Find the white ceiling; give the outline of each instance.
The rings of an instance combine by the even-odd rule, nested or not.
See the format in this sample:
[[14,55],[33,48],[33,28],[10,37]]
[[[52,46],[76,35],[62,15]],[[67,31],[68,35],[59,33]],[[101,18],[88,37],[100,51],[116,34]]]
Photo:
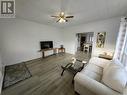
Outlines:
[[[100,20],[110,18],[112,17],[123,16],[126,14],[127,14],[127,0],[16,0],[16,15],[17,17],[36,22],[48,25],[50,25],[58,27],[65,27],[82,24],[84,23],[88,23],[88,22]],[[69,20],[69,22],[67,23],[59,24],[61,23],[56,23],[56,20],[57,19],[49,17],[52,15],[57,15],[61,10],[65,12],[68,15],[74,15],[74,18]]]

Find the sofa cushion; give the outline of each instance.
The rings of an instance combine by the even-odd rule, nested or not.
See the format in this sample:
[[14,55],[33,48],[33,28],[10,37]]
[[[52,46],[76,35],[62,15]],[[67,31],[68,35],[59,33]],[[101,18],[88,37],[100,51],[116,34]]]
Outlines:
[[90,64],[93,63],[91,64],[96,64],[96,65],[101,67],[104,68],[106,66],[104,65],[110,64],[111,61],[106,59],[96,57],[92,57],[89,62]]
[[107,72],[108,71],[108,67],[109,67],[111,63],[112,65],[112,61],[110,64],[106,64],[104,68],[103,69],[103,74]]
[[101,75],[103,74],[103,68],[95,64],[89,63],[83,70],[83,71],[88,70],[98,74]]
[[91,78],[97,81],[101,81],[102,77],[103,69],[102,67],[98,66],[95,64],[90,63],[80,72]]
[[101,81],[102,77],[100,74],[98,74],[95,72],[88,70],[84,70],[86,71],[82,72],[83,74],[91,78],[92,79],[93,79],[99,82]]
[[123,67],[119,65],[113,63],[109,65],[107,69],[107,70],[108,71],[103,73],[102,82],[106,85],[114,90],[119,91],[117,92],[123,93],[123,91],[126,85],[127,81],[127,75],[125,74],[127,74]]
[[82,73],[77,73],[75,77],[74,78],[74,87],[75,91],[79,93],[81,95],[127,95],[125,92],[125,94],[121,94],[118,92],[114,90],[113,90],[110,88],[106,86],[100,82],[97,81],[92,79],[93,78],[91,78],[87,76]]

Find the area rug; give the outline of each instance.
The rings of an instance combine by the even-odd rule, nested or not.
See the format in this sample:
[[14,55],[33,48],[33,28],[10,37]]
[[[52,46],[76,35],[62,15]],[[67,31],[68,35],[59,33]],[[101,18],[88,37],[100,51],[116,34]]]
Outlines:
[[3,85],[3,89],[15,84],[16,84],[16,83],[31,77],[32,76],[25,63],[20,63],[22,64],[18,64],[7,66],[5,68],[5,72]]

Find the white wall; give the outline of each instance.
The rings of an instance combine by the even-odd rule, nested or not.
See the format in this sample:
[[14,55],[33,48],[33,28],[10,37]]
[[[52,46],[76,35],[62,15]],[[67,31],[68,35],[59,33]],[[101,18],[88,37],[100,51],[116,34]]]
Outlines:
[[2,63],[1,52],[0,53],[0,71],[2,71]]
[[[93,51],[92,55],[95,56],[96,56],[101,53],[105,51],[114,51],[117,37],[119,29],[120,19],[120,17],[116,17],[118,18],[106,19],[108,20],[99,21],[91,23],[86,24],[73,27],[61,30],[63,31],[63,39],[64,45],[66,49],[67,52],[70,53],[74,54],[76,50],[76,33],[90,32],[94,32],[94,36]],[[96,41],[97,33],[100,32],[106,32],[106,39],[104,48],[96,48]]]
[[3,72],[4,74],[3,70],[2,59],[1,56],[2,58],[1,53],[1,42],[2,38],[1,40],[1,33],[0,35],[0,95],[1,95],[2,86],[3,80]]
[[1,93],[3,80],[3,74],[2,65],[1,52],[0,53],[0,95]]
[[37,51],[40,49],[40,45],[39,42],[42,41],[53,41],[54,43],[54,47],[60,47],[61,43],[62,45],[60,30],[56,28],[40,24],[24,20],[18,19],[1,19],[0,22],[0,30],[2,37],[2,42],[1,46],[2,50],[2,59],[4,64],[7,65],[18,63],[41,57],[41,53]]
[[[4,77],[4,67],[2,63],[2,55],[1,55],[1,48],[0,48],[0,95],[1,95],[2,85],[3,84],[3,77]],[[1,40],[1,38],[0,39]],[[0,41],[0,42],[2,42]],[[1,37],[1,36],[0,36]],[[1,46],[1,45],[0,46]]]
[[[97,55],[102,52],[105,51],[114,51],[117,35],[119,30],[120,18],[119,16],[118,18],[114,18],[106,20],[100,21],[95,22],[77,26],[72,27],[64,29],[60,29],[44,25],[28,21],[19,19],[0,19],[0,35],[1,35],[0,39],[2,39],[1,42],[0,46],[2,49],[2,60],[5,65],[8,65],[18,63],[29,60],[41,57],[41,53],[37,52],[40,48],[39,42],[42,41],[49,40],[54,41],[54,47],[58,47],[62,44],[64,44],[65,49],[66,47],[66,52],[74,54],[76,50],[76,33],[90,32],[94,32],[94,38],[93,51],[93,55]],[[103,48],[96,48],[96,37],[98,32],[107,32],[106,37],[105,47]]]
[[2,57],[1,48],[1,44],[2,38],[1,40],[2,35],[0,33],[0,71],[2,71]]

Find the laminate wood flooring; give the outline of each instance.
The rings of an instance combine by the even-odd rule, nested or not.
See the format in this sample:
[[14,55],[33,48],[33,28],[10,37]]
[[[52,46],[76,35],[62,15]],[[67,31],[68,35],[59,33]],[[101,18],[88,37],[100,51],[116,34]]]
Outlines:
[[[67,71],[64,72],[63,76],[60,75],[62,71],[61,66],[61,65],[64,66],[70,61],[71,57],[75,56],[73,55],[69,54],[65,53],[66,54],[60,54],[47,57],[43,59],[36,59],[31,61],[25,62],[32,75],[32,77],[7,88],[2,91],[2,95],[77,95],[74,91],[74,87],[72,83],[73,76],[74,75]],[[81,58],[80,54],[78,52],[78,56],[77,54],[76,57],[80,57]],[[87,56],[82,56],[82,59],[85,59],[86,57]]]

